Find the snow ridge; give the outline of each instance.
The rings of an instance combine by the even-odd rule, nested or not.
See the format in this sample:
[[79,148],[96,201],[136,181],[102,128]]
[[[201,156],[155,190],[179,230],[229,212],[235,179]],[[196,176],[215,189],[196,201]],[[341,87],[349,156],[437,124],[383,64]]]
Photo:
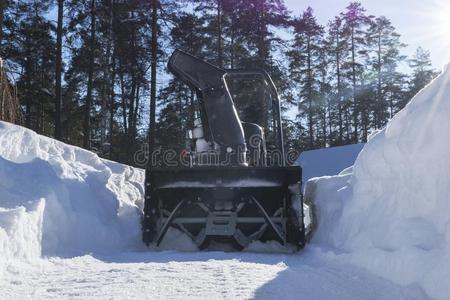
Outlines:
[[38,135],[30,130],[0,121],[0,248],[4,261],[14,258],[27,258],[51,255],[78,255],[94,252],[106,253],[130,248],[140,244],[139,228],[140,216],[139,208],[142,207],[144,171],[102,159],[93,153]]
[[352,175],[315,179],[308,183],[309,194],[318,208],[318,230],[313,242],[331,247],[348,260],[366,268],[381,276],[403,285],[419,284],[432,298],[447,299],[450,285],[450,142],[448,136],[450,125],[450,67],[447,67],[436,79],[416,95],[407,106],[390,121],[386,128],[374,136],[366,145],[356,160]]

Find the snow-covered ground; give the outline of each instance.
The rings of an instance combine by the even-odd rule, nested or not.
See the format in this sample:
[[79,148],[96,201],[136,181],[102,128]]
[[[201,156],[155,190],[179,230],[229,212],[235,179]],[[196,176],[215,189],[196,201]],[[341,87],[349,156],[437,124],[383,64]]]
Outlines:
[[[138,169],[101,159],[96,155],[80,148],[66,145],[49,138],[43,137],[21,127],[1,122],[0,127],[0,222],[0,249],[9,256],[29,257],[41,252],[45,255],[65,255],[69,253],[78,255],[109,248],[124,249],[134,245],[139,238],[139,209],[142,205],[144,172]],[[33,246],[28,243],[34,241]]]
[[[319,247],[311,247],[299,254],[293,254],[151,251],[142,246],[140,239],[139,219],[143,196],[143,171],[101,159],[87,151],[40,136],[24,128],[0,122],[0,299],[85,298],[123,299],[141,297],[155,299],[206,298],[243,299],[247,298],[270,299],[277,297],[288,299],[321,299],[325,298],[342,299],[422,299],[423,293],[415,287],[401,287],[350,264],[341,262],[330,252],[325,252]],[[176,247],[187,242],[175,233],[174,240],[162,242],[167,247]]]
[[315,203],[317,209],[318,229],[312,242],[323,247],[327,246],[340,256],[341,260],[360,266],[391,281],[404,286],[411,285],[419,285],[430,297],[438,299],[450,299],[450,141],[449,137],[450,121],[450,64],[444,72],[428,86],[416,95],[406,107],[393,118],[385,129],[372,137],[358,157],[353,168],[353,174],[348,172],[339,176],[312,179],[307,186],[307,197]]
[[195,252],[190,253],[174,252],[130,252],[106,255],[89,255],[71,258],[50,258],[43,260],[36,260],[31,264],[17,263],[9,267],[6,276],[0,281],[1,299],[22,299],[26,298],[41,299],[141,299],[276,299],[422,299],[427,298],[418,287],[401,287],[359,268],[341,262],[333,255],[316,248],[310,248],[300,255],[261,254],[251,253]]
[[302,152],[296,162],[299,165],[303,168],[302,176],[303,182],[305,182],[312,178],[326,176],[338,175],[343,170],[353,165],[356,159],[363,148],[365,144],[356,144],[311,150]]
[[[353,171],[348,169],[340,175],[310,180],[307,188],[308,198],[314,202],[317,210],[318,226],[311,244],[302,252],[293,254],[243,252],[239,253],[159,251],[144,248],[140,240],[140,220],[143,196],[144,171],[99,158],[93,153],[40,136],[22,127],[0,122],[0,299],[85,298],[121,299],[128,298],[171,299],[187,298],[262,299],[425,299],[429,298],[446,299],[450,292],[450,184],[450,145],[446,128],[450,128],[450,69],[423,91],[379,133],[372,138],[358,157]],[[171,239],[162,243],[171,248],[186,242],[174,231]],[[264,248],[260,245],[252,250]]]

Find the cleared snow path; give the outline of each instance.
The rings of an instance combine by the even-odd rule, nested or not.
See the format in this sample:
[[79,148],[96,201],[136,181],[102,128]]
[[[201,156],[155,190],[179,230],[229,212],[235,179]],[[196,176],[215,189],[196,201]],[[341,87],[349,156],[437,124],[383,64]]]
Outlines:
[[313,299],[427,299],[426,295],[417,287],[402,288],[353,266],[340,263],[335,255],[323,253],[317,248],[310,248],[299,254],[290,255],[276,254],[201,252],[182,253],[178,252],[131,252],[105,256],[85,256],[65,259],[55,258],[37,261],[30,265],[16,265],[8,268],[6,277],[0,282],[1,298],[10,299],[23,299],[29,297],[36,299],[91,299],[95,298],[108,299],[187,299]]
[[[323,251],[330,248],[325,244],[316,244],[297,254],[267,254],[247,253],[151,251],[144,248],[140,239],[140,216],[142,207],[144,174],[142,170],[101,159],[93,153],[43,137],[22,127],[0,122],[0,299],[211,299],[406,299],[427,299],[426,295],[416,286],[400,286],[346,262],[345,255]],[[173,232],[167,246],[177,250],[179,246],[192,249],[192,242]],[[255,251],[261,248],[270,251],[275,245],[255,245]]]

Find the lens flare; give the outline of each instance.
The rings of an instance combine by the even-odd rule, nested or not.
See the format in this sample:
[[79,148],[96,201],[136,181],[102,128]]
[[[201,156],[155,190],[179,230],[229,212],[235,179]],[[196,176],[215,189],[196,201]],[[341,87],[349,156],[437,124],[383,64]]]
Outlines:
[[434,28],[436,31],[436,33],[440,34],[445,35],[445,37],[450,43],[450,1],[443,1],[437,4],[438,11],[436,12]]
[[450,62],[450,0],[429,0],[425,1],[422,1],[418,6],[414,7],[414,10],[409,21],[411,23],[409,31],[415,33],[408,38],[409,45],[420,46],[427,50],[431,50],[432,60],[438,63],[437,68],[440,64],[444,64]]

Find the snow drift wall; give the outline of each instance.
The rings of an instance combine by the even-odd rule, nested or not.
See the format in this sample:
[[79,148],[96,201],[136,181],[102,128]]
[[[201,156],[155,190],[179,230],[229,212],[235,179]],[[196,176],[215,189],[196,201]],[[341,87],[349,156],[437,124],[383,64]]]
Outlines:
[[314,179],[309,182],[307,188],[309,196],[316,203],[318,218],[318,230],[314,238],[315,243],[330,246],[344,257],[400,284],[420,284],[432,298],[446,299],[450,293],[450,64],[441,75],[414,97],[408,105],[391,120],[385,129],[374,136],[366,145],[356,161],[353,175]]
[[119,251],[140,244],[140,207],[142,207],[144,174],[142,170],[101,159],[91,152],[44,137],[22,127],[0,121],[0,266],[8,260],[16,258],[29,260],[44,255],[78,255],[93,252]]
[[302,152],[296,162],[299,165],[303,168],[302,177],[303,182],[315,177],[330,176],[339,174],[344,169],[353,166],[358,155],[363,148],[365,144],[355,144],[351,145],[339,146],[334,147],[324,148],[307,151]]
[[12,260],[19,259],[30,262],[41,256],[41,251],[43,213],[45,206],[45,200],[42,199],[37,202],[31,210],[27,212],[25,208],[21,207],[10,209],[0,208],[0,278],[2,271],[2,267]]

